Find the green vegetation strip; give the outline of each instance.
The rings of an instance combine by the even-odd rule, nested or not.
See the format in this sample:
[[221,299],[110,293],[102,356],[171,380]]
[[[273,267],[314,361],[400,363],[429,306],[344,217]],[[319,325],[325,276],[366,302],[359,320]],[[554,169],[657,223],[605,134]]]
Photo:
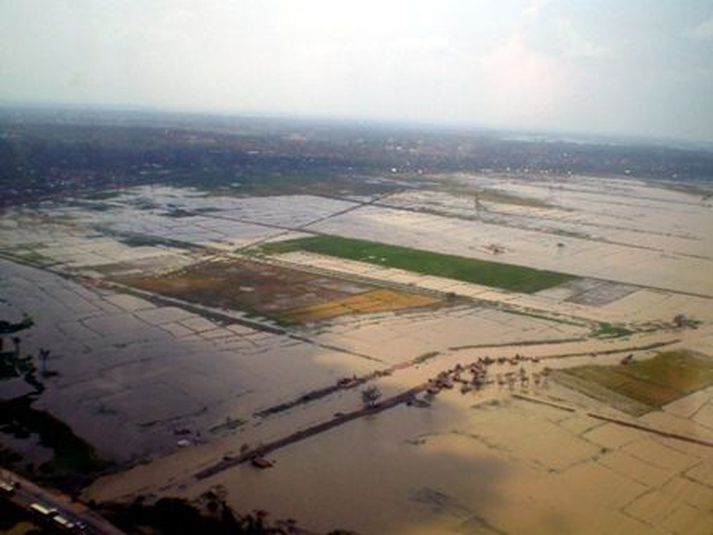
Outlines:
[[472,283],[524,293],[532,293],[559,285],[575,278],[571,275],[508,264],[444,254],[375,242],[325,235],[267,244],[261,247],[261,251],[268,254],[276,254],[300,250],[354,260]]

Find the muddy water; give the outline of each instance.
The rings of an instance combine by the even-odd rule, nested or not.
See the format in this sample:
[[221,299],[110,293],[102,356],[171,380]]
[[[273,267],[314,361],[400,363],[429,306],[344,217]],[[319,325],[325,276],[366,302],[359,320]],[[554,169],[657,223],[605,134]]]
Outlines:
[[[450,392],[429,409],[402,407],[348,425],[274,453],[275,468],[262,471],[243,465],[187,489],[188,497],[219,483],[228,489],[230,502],[238,509],[264,508],[279,517],[295,517],[307,528],[327,531],[338,527],[366,533],[652,533],[648,517],[653,511],[638,499],[657,490],[663,482],[698,464],[713,461],[711,452],[701,449],[685,454],[658,443],[646,433],[610,426],[587,417],[508,398],[492,400]],[[639,460],[653,446],[681,462],[675,466],[655,466],[655,459]],[[685,506],[690,495],[670,495],[674,503]]]
[[[260,508],[268,509],[278,516],[293,516],[307,527],[325,531],[339,527],[370,533],[396,533],[408,526],[432,522],[434,508],[443,509],[453,522],[466,509],[460,502],[463,491],[478,496],[482,507],[498,499],[498,486],[509,471],[505,464],[485,447],[470,448],[455,441],[428,440],[421,435],[441,431],[450,423],[454,423],[460,418],[452,409],[425,410],[400,407],[391,413],[357,421],[335,432],[319,436],[275,454],[276,467],[267,471],[258,471],[248,466],[237,468],[208,482],[207,486],[220,482],[229,490],[231,500],[239,509]],[[460,481],[458,475],[468,473],[467,477]]]

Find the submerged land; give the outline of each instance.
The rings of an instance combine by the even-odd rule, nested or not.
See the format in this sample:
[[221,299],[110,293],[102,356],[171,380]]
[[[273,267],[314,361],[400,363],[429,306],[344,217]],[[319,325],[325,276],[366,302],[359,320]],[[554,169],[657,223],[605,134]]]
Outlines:
[[3,206],[0,218],[0,459],[2,466],[47,487],[69,493],[128,532],[180,516],[200,530],[325,533],[338,529],[363,533],[709,533],[713,518],[713,213],[710,199],[713,153],[702,149],[512,138],[505,135],[240,119],[4,110],[0,117]]

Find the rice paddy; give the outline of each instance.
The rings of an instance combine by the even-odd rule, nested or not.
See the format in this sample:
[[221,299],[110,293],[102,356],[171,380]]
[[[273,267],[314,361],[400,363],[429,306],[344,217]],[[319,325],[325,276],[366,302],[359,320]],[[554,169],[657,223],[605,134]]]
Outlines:
[[713,384],[713,360],[703,355],[685,351],[671,351],[660,353],[651,359],[607,366],[589,365],[575,367],[555,372],[553,376],[562,382],[594,398],[608,403],[616,408],[634,415],[638,415],[657,409],[682,397]]
[[503,263],[445,254],[376,242],[326,235],[302,238],[264,245],[260,250],[269,254],[277,254],[300,250],[400,269],[494,287],[524,293],[533,293],[562,284],[575,278],[566,274]]

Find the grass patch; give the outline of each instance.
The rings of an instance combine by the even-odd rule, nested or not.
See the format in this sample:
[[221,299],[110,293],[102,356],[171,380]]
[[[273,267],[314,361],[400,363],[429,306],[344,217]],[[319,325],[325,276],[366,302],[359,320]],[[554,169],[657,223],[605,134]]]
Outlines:
[[261,251],[268,254],[281,253],[300,250],[396,268],[421,273],[525,293],[532,293],[561,284],[576,278],[566,274],[495,262],[444,254],[375,242],[333,236],[322,235],[267,244],[261,247]]
[[[558,374],[576,378],[575,383],[565,381],[565,383],[595,398],[608,403],[620,409],[637,415],[648,410],[658,409],[675,400],[713,384],[713,359],[682,350],[660,353],[651,359],[607,366],[585,365],[557,371]],[[621,403],[622,399],[636,402],[628,407],[626,403]],[[644,410],[630,409],[643,406]]]
[[634,333],[634,331],[619,325],[614,325],[606,322],[602,322],[597,325],[597,327],[593,330],[592,335],[593,337],[606,338],[613,338],[626,336],[630,335]]

